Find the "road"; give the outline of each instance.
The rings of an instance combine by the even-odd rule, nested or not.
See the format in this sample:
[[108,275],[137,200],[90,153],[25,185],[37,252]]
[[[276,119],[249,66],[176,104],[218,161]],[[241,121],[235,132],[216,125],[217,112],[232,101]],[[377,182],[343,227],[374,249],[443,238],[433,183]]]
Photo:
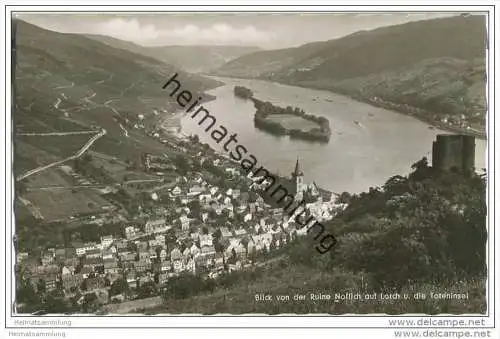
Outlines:
[[114,74],[110,74],[110,76],[108,78],[101,80],[95,83],[97,84],[101,84],[105,82],[111,81],[111,80],[114,76]]
[[17,133],[16,136],[62,136],[75,135],[94,134],[98,133],[98,131],[92,130],[90,131],[84,131],[64,132],[57,132],[33,133]]
[[177,184],[178,183],[174,181],[165,184],[161,186],[155,187],[151,189],[145,191],[143,192],[151,193],[162,190],[166,188],[174,188]]
[[105,188],[111,185],[95,184],[96,185],[91,184],[89,185],[79,185],[67,186],[57,185],[51,186],[45,186],[29,187],[25,190],[29,192],[34,191],[43,191],[62,190],[69,189],[90,188]]
[[256,263],[255,265],[256,267],[260,267],[268,265],[277,261],[279,261],[286,258],[287,256],[284,254],[278,256],[265,261]]
[[71,88],[74,87],[75,83],[73,82],[72,81],[71,85],[67,86],[59,86],[54,88],[54,90],[59,89]]
[[95,135],[86,142],[79,151],[78,151],[73,155],[63,159],[31,170],[24,173],[25,174],[19,175],[16,179],[16,181],[20,181],[32,175],[53,167],[60,165],[68,161],[79,158],[82,155],[90,148],[95,141],[106,134],[106,130],[102,129],[99,133]]
[[120,127],[124,133],[125,136],[128,137],[129,137],[128,132],[120,122],[119,125]]
[[102,130],[88,141],[73,157],[73,158],[77,158],[79,157],[92,146],[93,143],[101,137],[105,135],[107,133],[105,129],[102,129]]
[[164,302],[161,296],[156,296],[148,298],[129,301],[117,304],[109,304],[104,307],[104,311],[108,313],[123,314],[130,313],[141,309],[154,307],[159,306]]
[[119,187],[123,185],[139,183],[148,183],[155,182],[160,183],[164,181],[163,179],[137,179],[135,180],[124,181],[123,183],[115,183],[110,185],[100,184],[78,185],[66,186],[60,185],[56,185],[28,187],[26,190],[28,191],[47,190],[60,190],[67,189],[90,188],[104,188],[112,186]]
[[36,206],[32,204],[32,202],[27,199],[22,197],[19,195],[17,195],[17,197],[22,204],[30,211],[35,218],[39,219],[43,219],[43,216],[40,211]]
[[92,93],[92,94],[88,96],[81,99],[81,100],[89,103],[93,103],[96,104],[91,100],[89,100],[95,97],[97,93],[95,92]]

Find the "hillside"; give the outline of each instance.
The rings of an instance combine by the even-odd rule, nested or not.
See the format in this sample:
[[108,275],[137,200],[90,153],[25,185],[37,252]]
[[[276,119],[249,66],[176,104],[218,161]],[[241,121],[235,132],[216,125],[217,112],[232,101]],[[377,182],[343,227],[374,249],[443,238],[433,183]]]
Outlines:
[[283,69],[290,67],[299,62],[322,50],[330,42],[316,42],[307,44],[294,48],[261,51],[245,55],[228,62],[212,72],[217,75],[222,76],[250,78],[267,77]]
[[86,35],[90,38],[104,43],[116,48],[124,49],[139,54],[155,58],[176,66],[186,71],[196,73],[206,72],[219,67],[228,62],[243,55],[255,52],[261,50],[257,47],[251,46],[199,45],[201,46],[174,46],[176,45],[147,47],[138,45],[134,43],[102,35]]
[[365,76],[340,80],[328,79],[305,80],[301,81],[290,80],[289,83],[307,87],[331,90],[374,105],[410,114],[429,123],[445,129],[458,130],[464,129],[479,136],[484,136],[486,103],[485,78],[486,73],[484,60],[477,58],[471,61],[452,58],[437,58],[435,59],[426,59],[411,66]]
[[[125,137],[123,127],[134,124],[139,113],[149,117],[156,111],[165,110],[171,112],[177,108],[177,104],[163,92],[161,87],[171,74],[178,71],[183,80],[183,85],[195,92],[201,92],[217,86],[219,82],[180,71],[175,67],[152,58],[117,49],[80,35],[72,34],[63,34],[42,29],[22,21],[17,21],[17,43],[16,98],[18,108],[14,116],[16,133],[87,130],[100,127],[107,130],[107,135],[96,143],[97,150],[117,156],[134,156],[133,150],[159,146],[147,138],[141,137],[139,132],[135,139]],[[38,158],[27,154],[16,154],[22,158]]]
[[395,26],[384,27],[369,31],[363,31],[335,40],[310,57],[295,64],[287,70],[282,70],[277,76],[291,76],[297,80],[315,79],[327,76],[339,80],[363,76],[413,65],[425,59],[445,57],[450,57],[465,60],[471,60],[475,58],[484,58],[486,48],[485,22],[483,16],[474,16],[464,17],[458,16],[449,18],[443,18],[412,22]]
[[[256,77],[294,85],[329,90],[349,95],[357,99],[370,102],[376,97],[391,104],[386,107],[405,112],[435,124],[445,119],[455,127],[465,129],[469,126],[480,133],[484,131],[486,106],[485,97],[485,61],[486,39],[485,21],[483,16],[458,16],[414,22],[367,31],[361,31],[342,38],[312,45],[305,45],[298,48],[259,52],[236,59],[221,67],[216,73],[224,76],[247,77]],[[412,106],[409,110],[404,105]]]
[[[440,314],[486,313],[485,286],[486,264],[486,188],[484,178],[477,176],[470,178],[457,173],[441,173],[428,166],[426,159],[413,164],[413,171],[408,177],[396,176],[391,178],[382,186],[357,195],[342,194],[340,198],[349,206],[328,224],[339,240],[334,250],[323,256],[315,251],[312,237],[296,238],[292,244],[282,249],[276,261],[267,266],[233,274],[211,284],[187,277],[169,282],[166,288],[164,305],[145,310],[149,313],[184,313],[186,309],[194,313],[212,314],[217,313],[299,313],[364,314],[383,313],[394,314],[413,313]],[[430,293],[448,293],[463,294],[465,298],[435,298]],[[334,298],[335,293],[342,295],[359,293],[364,297],[358,300]],[[310,299],[310,293],[332,295],[332,299]],[[273,295],[270,301],[256,300],[254,296],[261,294]],[[308,296],[302,301],[292,300],[295,293]],[[278,295],[290,295],[290,301],[277,300]],[[379,296],[398,293],[399,297],[388,299]],[[377,293],[377,298],[369,299],[364,296]],[[424,293],[425,298],[415,297],[415,293]]]
[[[76,154],[95,137],[91,150],[110,160],[101,164],[96,173],[108,172],[103,167],[111,167],[111,161],[128,171],[127,176],[132,178],[136,175],[130,168],[141,165],[141,156],[146,152],[161,154],[176,152],[149,135],[157,127],[156,120],[177,110],[178,104],[162,90],[163,84],[174,72],[178,72],[184,86],[194,93],[200,93],[218,86],[219,82],[181,71],[175,67],[153,58],[118,49],[80,35],[59,33],[42,29],[22,21],[16,21],[16,109],[13,114],[14,132],[14,173],[16,177],[36,168],[56,163]],[[91,188],[82,187],[76,191],[64,189],[50,191],[37,189],[49,186],[70,187],[86,181],[56,166],[28,177],[16,185],[16,191],[23,191],[22,195],[17,196],[23,203],[24,207],[16,210],[18,221],[33,214],[48,221],[63,219],[75,214],[101,211],[111,205]],[[102,179],[91,184],[106,184],[114,181],[101,174]],[[138,172],[142,179],[154,179]],[[141,129],[136,127],[139,122],[146,126]],[[205,94],[203,99],[208,100],[213,98]],[[104,130],[105,134],[101,136],[96,133]],[[54,132],[63,134],[46,135]]]
[[259,47],[249,46],[212,46],[208,45],[206,46],[172,46],[150,47],[151,55],[165,61],[170,60],[183,69],[192,72],[199,73],[206,72],[219,67],[229,61],[244,55],[258,51]]
[[453,17],[411,22],[399,25],[379,28],[369,31],[362,31],[334,40],[312,43],[293,48],[257,52],[232,60],[218,69],[216,74],[231,76],[254,77],[270,77],[284,80],[288,77],[296,81],[321,78],[325,77],[340,80],[368,75],[411,65],[428,58],[451,57],[464,60],[471,60],[475,58],[484,58],[486,42],[484,16],[473,16],[463,17]]

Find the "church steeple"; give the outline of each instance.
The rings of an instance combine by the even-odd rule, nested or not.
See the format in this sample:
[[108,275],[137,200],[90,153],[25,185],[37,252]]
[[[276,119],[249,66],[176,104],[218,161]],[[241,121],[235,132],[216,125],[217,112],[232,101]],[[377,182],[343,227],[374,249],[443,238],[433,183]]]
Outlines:
[[300,168],[299,160],[298,156],[297,158],[295,168],[293,173],[291,174],[295,177],[304,175],[303,174],[303,173]]
[[295,168],[291,175],[292,175],[292,180],[294,192],[294,195],[301,194],[303,194],[302,193],[304,189],[303,176],[303,172],[301,171],[298,156],[297,158]]

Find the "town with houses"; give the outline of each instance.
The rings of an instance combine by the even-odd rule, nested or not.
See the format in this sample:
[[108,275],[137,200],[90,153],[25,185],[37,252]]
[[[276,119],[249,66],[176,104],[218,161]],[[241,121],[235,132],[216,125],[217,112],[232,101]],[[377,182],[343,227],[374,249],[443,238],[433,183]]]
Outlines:
[[[280,207],[272,207],[259,193],[267,183],[261,177],[253,176],[242,171],[238,164],[191,140],[187,143],[178,142],[182,150],[192,154],[179,163],[165,155],[144,154],[142,158],[144,170],[160,174],[185,168],[172,182],[166,184],[162,181],[153,183],[157,189],[143,190],[142,194],[145,198],[132,215],[126,215],[118,208],[108,208],[98,215],[86,216],[80,220],[103,228],[111,222],[115,227],[110,234],[101,234],[96,241],[89,242],[73,241],[65,246],[44,249],[36,259],[26,252],[16,252],[16,275],[19,281],[28,282],[37,293],[56,293],[63,298],[83,305],[89,300],[98,301],[98,305],[117,304],[158,294],[171,278],[188,274],[216,280],[223,275],[265,264],[266,260],[296,238],[307,235],[307,228],[302,228]],[[314,183],[305,184],[298,158],[289,180],[297,200],[307,196],[307,213],[320,222],[330,220],[340,210],[345,209],[346,205],[338,202],[337,195],[319,190]],[[108,191],[117,190],[113,187],[108,187]],[[17,303],[18,309],[24,305]]]

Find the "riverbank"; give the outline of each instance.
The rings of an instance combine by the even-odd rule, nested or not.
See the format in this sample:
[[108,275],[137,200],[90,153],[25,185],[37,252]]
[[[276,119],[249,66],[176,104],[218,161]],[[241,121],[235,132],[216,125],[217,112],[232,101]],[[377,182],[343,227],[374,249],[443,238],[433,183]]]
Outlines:
[[328,142],[331,136],[330,123],[325,117],[317,117],[307,113],[303,110],[297,107],[294,108],[289,106],[285,108],[274,105],[267,101],[258,100],[253,96],[253,92],[248,88],[241,86],[234,86],[234,95],[240,98],[252,101],[256,110],[254,117],[254,126],[269,133],[280,136],[284,135],[288,135],[292,138],[301,139],[311,141]]
[[307,86],[294,83],[289,83],[276,81],[272,81],[280,84],[299,87],[307,89],[313,89],[327,91],[335,94],[344,96],[356,101],[368,104],[372,106],[389,110],[401,114],[410,116],[431,126],[438,129],[449,132],[470,135],[483,140],[487,140],[487,134],[484,132],[469,129],[451,125],[430,119],[424,116],[423,113],[427,115],[434,115],[433,112],[426,111],[422,109],[404,104],[387,101],[379,98],[374,99],[369,97],[364,97],[343,91],[339,89],[335,91],[331,89],[320,86]]
[[[223,77],[239,80],[259,80],[271,82],[278,84],[298,87],[306,89],[311,89],[325,91],[346,97],[356,101],[368,104],[372,106],[389,110],[399,114],[410,116],[437,129],[453,133],[465,134],[473,136],[482,140],[487,140],[487,133],[472,129],[463,128],[458,126],[454,126],[427,118],[421,114],[424,110],[404,104],[380,100],[382,99],[374,100],[369,97],[364,97],[347,92],[340,89],[333,89],[320,86],[315,86],[312,84],[305,85],[298,83],[293,83],[280,81],[270,78],[261,77],[257,78],[245,78],[230,76],[225,76]],[[433,112],[425,111],[430,115],[434,115]],[[219,78],[218,75],[208,75]]]
[[254,123],[255,127],[276,135],[288,135],[292,138],[301,139],[309,141],[328,142],[331,135],[330,125],[328,120],[323,117],[317,117],[307,114],[302,110],[298,108],[294,109],[290,107],[284,108],[276,106],[270,103],[251,98],[257,111],[254,116]]
[[[255,79],[251,80],[220,78],[226,85],[207,92],[218,98],[203,106],[210,112],[233,133],[237,133],[238,142],[244,146],[274,173],[289,174],[299,156],[306,182],[314,181],[320,186],[334,192],[349,192],[358,193],[366,191],[371,187],[381,185],[390,177],[399,173],[407,173],[413,163],[424,156],[431,157],[432,143],[438,134],[443,132],[407,115],[367,105],[343,96],[338,96],[330,92],[285,85]],[[288,105],[312,112],[316,115],[325,117],[330,121],[332,132],[330,143],[311,142],[285,137],[278,137],[254,127],[255,108],[252,102],[235,97],[234,86],[243,86],[251,89],[257,98],[284,107]],[[223,143],[218,143],[208,134],[201,131],[197,120],[185,116],[182,120],[182,131],[187,134],[198,134],[201,142],[209,144],[213,149],[223,151]],[[485,140],[476,139],[476,168],[485,168]]]
[[[469,135],[485,140],[487,139],[486,133],[479,131],[460,127],[447,124],[442,122],[427,118],[426,116],[433,115],[433,113],[419,108],[407,105],[388,101],[377,98],[362,97],[358,95],[355,95],[340,91],[336,92],[330,92],[349,97],[350,99],[369,104],[375,107],[383,108],[394,112],[411,116],[435,128],[454,133]],[[307,89],[311,87],[303,87]],[[320,87],[315,89],[321,89]]]

